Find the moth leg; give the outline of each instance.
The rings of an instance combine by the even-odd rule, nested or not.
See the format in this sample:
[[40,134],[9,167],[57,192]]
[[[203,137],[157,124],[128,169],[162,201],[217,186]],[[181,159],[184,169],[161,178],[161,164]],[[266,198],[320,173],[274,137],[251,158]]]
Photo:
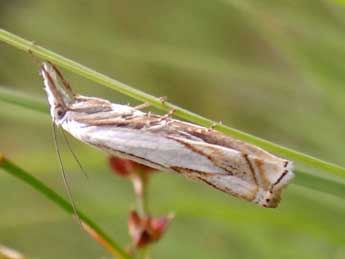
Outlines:
[[165,104],[166,100],[167,102],[167,97],[165,96],[161,96],[163,97],[159,97],[159,99],[161,103],[161,104]]
[[28,53],[34,56],[33,52],[32,51],[33,47],[37,44],[36,43],[35,41],[31,41],[30,44],[30,46],[27,51]]
[[137,110],[140,110],[148,107],[151,105],[149,103],[145,102],[145,103],[138,105],[134,107],[133,108]]
[[[132,108],[139,110],[146,108],[151,106],[151,104],[150,104],[146,102],[145,103],[138,105]],[[165,96],[161,97],[159,97],[160,102],[163,104],[167,101],[167,97]]]
[[220,121],[218,122],[213,122],[211,126],[208,127],[208,129],[209,131],[215,129],[216,126],[221,125],[222,125],[222,122]]
[[155,130],[163,128],[173,121],[171,121],[169,120],[174,112],[175,112],[175,109],[172,109],[171,111],[157,119],[151,120],[150,121],[151,116],[151,112],[147,113],[147,121],[146,121],[144,129]]
[[150,126],[151,122],[150,121],[151,116],[151,112],[148,112],[146,116],[147,116],[147,119],[145,123],[145,128],[151,127]]
[[175,113],[176,109],[173,109],[171,110],[166,114],[161,117],[158,121],[166,120],[170,118],[171,118],[171,116]]
[[[171,123],[172,121],[169,120],[172,115],[175,111],[175,109],[173,109],[166,114],[155,120],[149,121],[146,122],[145,129],[154,130],[160,129],[165,127]],[[149,116],[152,114],[148,113],[148,118],[150,118]]]
[[[159,118],[155,120],[150,121],[149,123],[152,124],[157,123],[162,121],[166,121],[171,118],[171,117],[176,110],[177,109],[173,109],[171,110],[167,113]],[[150,116],[149,113],[148,116]]]

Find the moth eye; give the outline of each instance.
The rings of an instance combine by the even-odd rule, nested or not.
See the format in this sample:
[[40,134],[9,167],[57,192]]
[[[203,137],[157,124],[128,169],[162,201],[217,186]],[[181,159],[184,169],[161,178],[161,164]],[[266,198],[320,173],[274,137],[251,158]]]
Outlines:
[[64,116],[66,112],[65,111],[61,109],[57,109],[56,114],[58,119],[60,119]]

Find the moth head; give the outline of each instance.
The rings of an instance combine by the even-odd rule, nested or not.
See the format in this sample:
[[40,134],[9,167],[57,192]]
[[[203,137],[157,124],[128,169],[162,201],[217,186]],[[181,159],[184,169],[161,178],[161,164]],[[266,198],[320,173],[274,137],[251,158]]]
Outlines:
[[269,208],[276,208],[278,205],[281,199],[281,190],[275,192],[269,191],[263,191],[260,196],[257,200],[257,203],[264,207]]
[[271,208],[276,208],[280,202],[282,190],[287,186],[294,176],[294,174],[289,170],[293,167],[291,162],[289,166],[286,167],[287,169],[283,171],[279,176],[278,174],[276,181],[270,185],[269,189],[261,189],[257,194],[255,201],[257,203],[264,207]]
[[72,90],[67,81],[63,78],[61,73],[57,69],[54,65],[48,62],[43,62],[40,69],[40,73],[43,78],[44,82],[44,88],[47,94],[50,107],[50,110],[53,121],[57,124],[60,124],[65,115],[69,108],[75,101],[75,95]]

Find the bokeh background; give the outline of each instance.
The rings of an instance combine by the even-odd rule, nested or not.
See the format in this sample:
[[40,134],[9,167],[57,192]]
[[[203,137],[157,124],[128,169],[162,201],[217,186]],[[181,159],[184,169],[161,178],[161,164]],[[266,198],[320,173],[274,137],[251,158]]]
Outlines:
[[[212,119],[283,145],[345,166],[345,4],[330,0],[277,1],[231,0],[201,1],[193,0],[159,1],[108,0],[99,1],[0,0],[0,26],[110,76],[156,96],[167,96],[171,102]],[[174,211],[176,216],[166,236],[152,248],[152,258],[345,258],[345,203],[341,199],[294,185],[287,189],[280,207],[274,210],[263,209],[172,174],[162,173],[154,177],[150,190],[150,206],[154,216]],[[29,257],[38,259],[49,258],[111,258],[69,216],[28,186],[5,173],[0,173],[0,243],[19,250]],[[105,154],[71,139],[72,144],[90,178],[85,179],[66,147],[62,148],[64,162],[78,207],[94,219],[115,239],[125,245],[130,241],[127,232],[127,213],[135,205],[130,183],[113,175],[108,167]],[[54,150],[49,117],[35,112],[0,102],[0,150],[8,157],[66,197]],[[29,55],[0,42],[0,86],[45,99],[36,61]],[[85,95],[104,97],[115,102],[137,104],[138,102],[64,70],[65,76],[76,90]]]

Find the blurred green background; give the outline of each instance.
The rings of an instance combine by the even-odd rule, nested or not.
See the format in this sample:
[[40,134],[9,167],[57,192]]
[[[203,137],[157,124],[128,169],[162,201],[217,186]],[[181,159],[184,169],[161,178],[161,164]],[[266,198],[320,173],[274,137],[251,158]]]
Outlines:
[[[156,96],[167,96],[171,102],[212,119],[283,145],[345,166],[345,61],[345,6],[338,1],[316,0],[282,1],[273,0],[163,1],[118,1],[114,0],[94,1],[0,0],[0,26],[110,76]],[[263,209],[171,174],[163,173],[154,177],[150,191],[150,207],[155,216],[175,211],[176,216],[167,234],[151,251],[154,258],[345,258],[345,203],[341,199],[294,185],[288,187],[278,210]],[[1,171],[0,176],[0,243],[19,250],[29,257],[38,259],[49,258],[111,258],[69,216],[28,186]],[[115,239],[124,244],[129,242],[127,231],[127,213],[135,205],[130,183],[113,175],[107,165],[106,155],[90,147],[71,139],[75,151],[89,174],[89,179],[85,179],[65,146],[62,151],[64,162],[78,207],[94,219]],[[0,102],[0,152],[66,196],[54,150],[49,117],[35,112]],[[31,56],[0,42],[0,86],[45,99],[37,64]],[[68,72],[62,71],[75,90],[85,95],[104,97],[114,102],[137,104],[134,100]]]

